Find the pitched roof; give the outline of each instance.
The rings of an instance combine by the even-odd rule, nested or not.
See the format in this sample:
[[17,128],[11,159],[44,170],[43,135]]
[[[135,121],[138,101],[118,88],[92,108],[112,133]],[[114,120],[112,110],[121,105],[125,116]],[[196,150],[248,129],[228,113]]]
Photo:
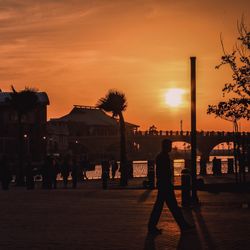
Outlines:
[[[37,98],[38,96],[38,101],[40,104],[49,105],[49,100],[48,96],[46,92],[36,92]],[[13,92],[0,92],[0,105],[5,105],[8,103],[5,101],[9,98],[11,98],[11,95],[9,95]]]
[[[105,112],[98,108],[94,107],[86,106],[74,105],[74,107],[69,114],[66,115],[59,118],[55,118],[50,120],[52,122],[79,122],[83,123],[87,126],[116,126],[118,125],[118,121],[114,118],[106,114]],[[129,124],[131,126],[139,127],[137,125]]]
[[102,110],[96,108],[81,106],[83,107],[78,106],[74,106],[70,113],[66,115],[59,118],[51,119],[51,121],[70,122],[79,122],[83,123],[88,126],[89,125],[94,125],[99,126],[97,125],[104,126],[117,126],[117,120],[105,114]]

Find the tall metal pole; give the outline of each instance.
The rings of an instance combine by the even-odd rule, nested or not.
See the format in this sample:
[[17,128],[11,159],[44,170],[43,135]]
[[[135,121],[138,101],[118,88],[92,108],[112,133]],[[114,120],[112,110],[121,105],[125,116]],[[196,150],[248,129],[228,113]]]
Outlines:
[[197,170],[196,163],[196,147],[197,149],[196,140],[196,57],[190,57],[191,63],[191,165],[192,185],[192,201],[195,203],[199,202],[198,201],[197,193],[196,174],[196,168]]

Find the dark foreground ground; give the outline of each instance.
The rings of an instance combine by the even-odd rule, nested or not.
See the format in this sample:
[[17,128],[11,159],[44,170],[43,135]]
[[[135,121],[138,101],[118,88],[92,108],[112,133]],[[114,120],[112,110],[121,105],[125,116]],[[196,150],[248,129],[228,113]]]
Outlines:
[[[129,189],[123,190],[114,188],[107,190],[101,190],[101,181],[89,181],[81,184],[77,190],[68,189],[46,190],[37,189],[32,191],[14,187],[8,191],[0,191],[0,250],[19,249],[46,249],[56,250],[73,249],[92,250],[105,249],[110,250],[169,249],[187,249],[191,250],[208,249],[246,249],[250,249],[250,211],[249,207],[250,193],[217,193],[199,192],[199,198],[202,204],[200,208],[183,210],[188,220],[196,225],[196,229],[183,234],[179,230],[166,206],[161,217],[159,227],[164,229],[163,234],[154,238],[147,236],[147,222],[157,192],[134,188],[139,186],[142,180],[138,179],[131,182]],[[180,191],[176,190],[177,200],[180,201]]]

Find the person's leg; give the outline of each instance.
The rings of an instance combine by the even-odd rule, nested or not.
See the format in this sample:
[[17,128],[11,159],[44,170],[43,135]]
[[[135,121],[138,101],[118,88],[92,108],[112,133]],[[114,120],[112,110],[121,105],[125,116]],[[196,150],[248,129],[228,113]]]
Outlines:
[[84,173],[84,177],[87,181],[88,179],[87,174],[87,170],[85,168]]
[[64,188],[67,188],[67,178],[68,177],[64,176],[63,177]]
[[57,176],[53,176],[52,182],[52,186],[55,190],[57,188],[56,177]]
[[175,195],[174,190],[168,190],[168,192],[166,196],[166,203],[169,209],[177,223],[181,229],[182,229],[189,225],[186,221],[180,208],[178,205]]
[[73,185],[74,190],[77,186],[77,180],[75,176],[72,180],[73,184]]
[[148,230],[150,231],[156,229],[156,227],[158,223],[163,207],[164,203],[164,197],[158,192],[157,197],[152,211],[150,217],[148,224]]

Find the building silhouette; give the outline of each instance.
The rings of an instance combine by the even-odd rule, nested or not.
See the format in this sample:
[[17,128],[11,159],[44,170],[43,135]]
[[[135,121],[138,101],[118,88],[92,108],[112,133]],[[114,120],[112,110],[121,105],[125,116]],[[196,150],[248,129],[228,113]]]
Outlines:
[[[86,155],[91,159],[95,160],[108,159],[113,157],[117,159],[119,158],[119,124],[118,120],[106,114],[105,112],[98,108],[90,106],[74,105],[73,109],[67,114],[59,118],[53,118],[48,123],[48,152],[54,154],[60,154],[71,153],[75,155]],[[126,132],[128,139],[132,136],[139,126],[131,123],[126,123]]]
[[[47,111],[47,105],[49,105],[49,98],[45,92],[37,92],[38,102],[35,108],[31,111],[23,116],[22,125],[23,123],[24,149],[24,154],[30,156],[33,162],[38,162],[42,161],[46,152],[46,133]],[[13,108],[8,100],[11,98],[10,92],[0,92],[0,154],[4,154],[9,156],[9,158],[13,161],[17,160],[18,148],[18,119],[16,111]]]

